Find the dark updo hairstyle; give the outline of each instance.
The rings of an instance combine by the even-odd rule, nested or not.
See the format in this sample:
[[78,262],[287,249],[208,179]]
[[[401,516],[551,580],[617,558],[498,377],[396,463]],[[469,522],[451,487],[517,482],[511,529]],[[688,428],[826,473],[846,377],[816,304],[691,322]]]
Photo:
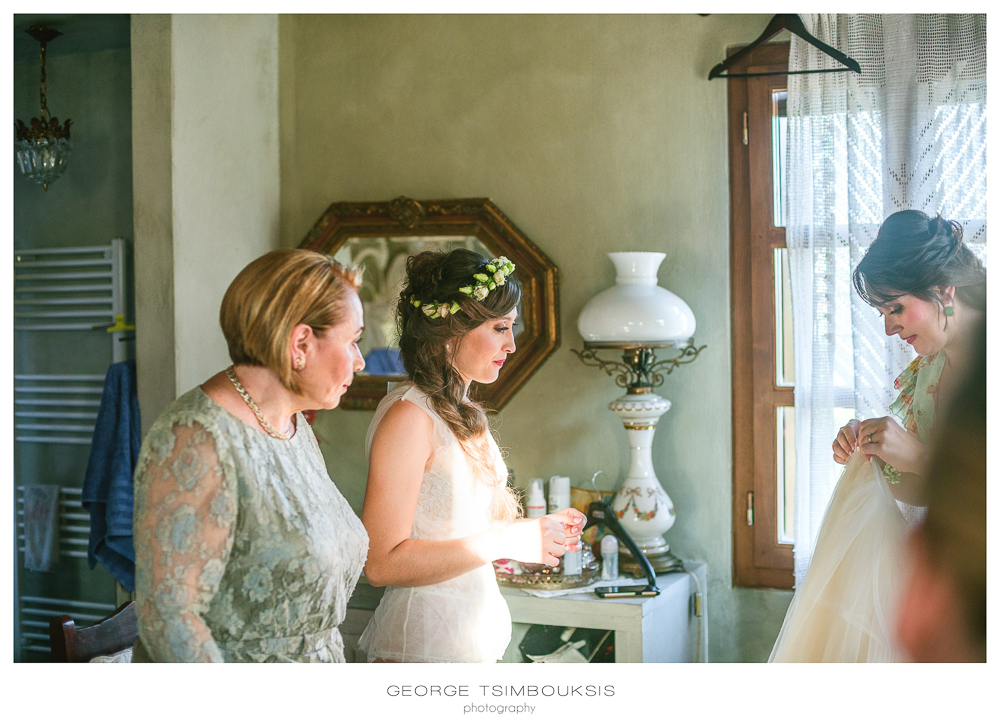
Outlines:
[[963,231],[960,223],[930,216],[918,210],[903,210],[890,215],[880,227],[876,238],[854,271],[853,282],[860,297],[872,307],[885,307],[900,296],[907,294],[929,302],[935,302],[944,310],[943,301],[935,291],[936,287],[955,286],[957,297],[968,307],[986,312],[986,272],[981,262],[962,241]]
[[[397,311],[400,353],[407,374],[417,387],[428,395],[434,408],[479,468],[492,476],[487,449],[488,421],[482,404],[466,398],[465,381],[449,360],[468,333],[485,323],[508,314],[521,300],[521,288],[516,276],[508,275],[504,285],[499,285],[480,301],[458,290],[475,283],[473,274],[489,272],[484,267],[490,261],[472,250],[459,248],[451,251],[425,251],[410,257],[406,265],[406,282],[398,300]],[[495,517],[508,522],[517,516],[519,502],[512,493],[500,495]],[[418,300],[422,303],[460,304],[461,310],[438,318],[429,317],[411,301]],[[445,345],[450,341],[455,348],[449,353]],[[506,488],[506,480],[501,480],[496,485]]]

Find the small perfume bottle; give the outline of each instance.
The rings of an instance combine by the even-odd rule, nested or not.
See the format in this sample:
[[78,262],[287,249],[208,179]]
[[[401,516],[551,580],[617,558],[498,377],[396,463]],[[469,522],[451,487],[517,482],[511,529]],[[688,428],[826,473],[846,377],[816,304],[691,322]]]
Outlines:
[[618,578],[618,563],[619,555],[617,538],[611,534],[607,534],[601,540],[600,546],[602,561],[601,580],[614,580]]

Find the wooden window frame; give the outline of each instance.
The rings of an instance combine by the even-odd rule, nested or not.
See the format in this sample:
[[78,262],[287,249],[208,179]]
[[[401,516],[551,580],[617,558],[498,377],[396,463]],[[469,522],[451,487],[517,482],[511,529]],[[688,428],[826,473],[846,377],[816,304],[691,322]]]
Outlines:
[[785,229],[773,226],[771,139],[771,90],[787,87],[788,42],[762,45],[729,72],[777,73],[773,75],[728,79],[728,122],[730,174],[730,263],[731,299],[733,488],[733,586],[792,590],[794,584],[792,545],[777,542],[777,407],[794,405],[794,388],[776,385],[776,370],[773,249],[785,247]]

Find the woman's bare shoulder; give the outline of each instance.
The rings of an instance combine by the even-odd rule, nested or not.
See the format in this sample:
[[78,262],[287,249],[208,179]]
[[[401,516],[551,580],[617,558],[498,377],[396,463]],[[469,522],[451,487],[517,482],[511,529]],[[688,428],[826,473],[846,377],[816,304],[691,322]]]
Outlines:
[[425,431],[430,434],[433,428],[433,421],[425,410],[413,402],[403,399],[398,399],[386,411],[379,425],[379,432],[384,431],[388,432],[400,430]]

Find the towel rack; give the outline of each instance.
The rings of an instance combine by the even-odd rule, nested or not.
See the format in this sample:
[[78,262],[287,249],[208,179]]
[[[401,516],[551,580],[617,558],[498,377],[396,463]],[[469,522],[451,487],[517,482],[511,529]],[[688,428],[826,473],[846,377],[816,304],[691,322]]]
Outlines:
[[[97,621],[115,610],[117,594],[96,588],[97,574],[86,566],[91,517],[80,501],[87,456],[79,448],[90,447],[106,375],[87,373],[130,358],[135,327],[128,322],[127,300],[130,246],[120,237],[105,245],[14,250],[14,327],[16,343],[14,385],[14,437],[19,463],[14,488],[14,518],[18,553],[24,553],[24,488],[27,483],[59,485],[59,561],[51,573],[27,575],[20,554],[15,571],[15,592],[19,603],[15,610],[15,628],[20,638],[20,652],[32,652],[35,660],[48,653],[48,621],[51,616],[68,615],[83,622]],[[60,458],[58,480],[39,472],[39,461]],[[38,350],[56,350],[56,354],[41,355]]]
[[21,629],[22,650],[48,654],[50,652],[49,639],[49,621],[53,616],[70,615],[74,620],[86,624],[92,624],[104,618],[115,610],[115,606],[111,604],[32,596],[20,596],[18,610]]
[[[60,554],[69,557],[86,559],[89,541],[90,523],[90,514],[83,508],[81,500],[82,488],[61,487],[59,501]],[[24,552],[24,500],[23,496],[24,486],[17,486],[18,497],[16,501],[18,524],[18,552]]]
[[125,332],[134,330],[134,326],[125,324],[126,265],[124,259],[126,242],[118,237],[106,246],[74,247],[14,251],[14,331],[63,331],[113,328],[112,362],[119,362],[127,359],[127,351],[120,346]]

